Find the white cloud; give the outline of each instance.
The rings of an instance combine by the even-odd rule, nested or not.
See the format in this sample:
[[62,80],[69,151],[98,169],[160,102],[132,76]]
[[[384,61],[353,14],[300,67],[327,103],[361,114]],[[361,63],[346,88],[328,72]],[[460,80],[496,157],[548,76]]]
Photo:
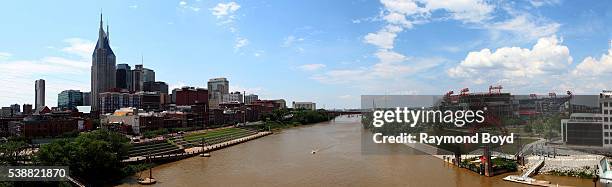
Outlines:
[[[0,89],[0,106],[17,103],[21,104],[28,103],[33,104],[34,99],[33,88],[34,80],[42,78],[46,80],[46,104],[49,106],[55,106],[57,102],[57,94],[63,90],[72,89],[77,89],[88,92],[90,84],[89,80],[90,78],[91,54],[95,44],[83,39],[72,38],[61,41],[69,46],[60,47],[59,54],[43,57],[39,59],[27,59],[29,60],[6,58],[0,58],[0,81],[5,82]],[[7,53],[2,56],[11,56]],[[61,57],[66,55],[70,57]]]
[[76,55],[82,58],[91,58],[92,53],[96,43],[95,42],[79,38],[70,38],[63,41],[68,44],[70,45],[61,49],[61,51],[66,52],[66,53]]
[[280,46],[285,47],[289,47],[293,45],[293,44],[297,42],[301,42],[304,41],[304,38],[299,38],[295,36],[291,35],[289,36],[287,36],[284,40],[282,45]]
[[325,64],[321,64],[317,63],[318,64],[305,64],[298,67],[300,69],[306,71],[313,71],[321,69],[326,67],[326,65]]
[[233,49],[238,50],[245,46],[249,44],[249,43],[248,39],[239,37],[236,40],[236,42]]
[[579,64],[575,67],[577,68],[572,71],[572,74],[579,77],[584,76],[592,77],[606,75],[612,73],[612,49],[608,49],[607,54],[604,54],[598,59],[591,57],[587,57]]
[[5,52],[0,52],[0,60],[4,60],[9,59],[12,55],[11,53]]
[[534,46],[530,49],[515,47],[505,47],[499,48],[494,51],[487,49],[468,53],[465,59],[455,67],[449,69],[447,72],[450,77],[463,79],[473,84],[510,84],[510,86],[545,86],[549,80],[553,80],[565,72],[573,60],[567,47],[561,44],[562,42],[555,35],[548,37],[540,38]]
[[532,6],[537,7],[543,6],[544,5],[554,5],[559,4],[562,2],[559,0],[530,0],[529,2]]
[[484,27],[492,32],[493,32],[494,37],[499,37],[505,34],[499,32],[506,32],[511,33],[511,37],[509,37],[509,40],[518,40],[523,42],[530,41],[543,37],[554,35],[559,29],[561,25],[558,23],[546,20],[542,18],[537,18],[527,13],[516,14],[512,19],[485,25]]
[[201,9],[200,8],[194,5],[189,4],[185,1],[180,1],[179,3],[179,7],[185,9],[191,10],[197,12]]
[[394,41],[397,36],[397,33],[402,31],[403,29],[402,28],[398,26],[389,25],[375,33],[368,33],[364,38],[364,42],[374,45],[382,49],[392,49],[394,46]]
[[132,9],[137,9],[138,7],[138,5],[129,5],[131,6],[127,6]]
[[[328,71],[312,76],[311,78],[325,84],[342,84],[349,83],[362,87],[368,87],[372,86],[379,87],[386,84],[406,82],[413,82],[411,79],[413,74],[430,71],[433,68],[438,66],[447,61],[446,59],[436,57],[430,58],[410,58],[391,51],[380,51],[376,54],[379,59],[379,62],[371,66],[342,69],[337,69]],[[405,86],[394,85],[399,87],[403,87]],[[407,86],[416,86],[414,85],[404,85]]]
[[446,1],[434,0],[419,0],[427,5],[424,6],[431,12],[438,10],[445,10],[450,13],[452,18],[458,20],[465,22],[478,23],[487,20],[491,18],[491,14],[496,7],[491,4],[489,4],[485,1],[481,0],[450,0]]
[[423,8],[418,6],[415,1],[409,0],[381,0],[381,2],[384,6],[387,9],[392,12],[396,12],[405,15],[409,15],[421,13],[426,12],[427,10]]
[[227,3],[218,3],[215,7],[210,10],[212,10],[212,14],[218,18],[216,19],[221,19],[225,18],[229,19],[233,19],[233,14],[241,7],[238,3],[234,2],[231,2]]

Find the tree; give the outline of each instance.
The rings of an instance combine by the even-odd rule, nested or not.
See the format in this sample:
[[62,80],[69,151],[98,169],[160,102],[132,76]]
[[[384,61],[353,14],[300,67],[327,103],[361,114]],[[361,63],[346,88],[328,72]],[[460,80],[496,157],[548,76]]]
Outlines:
[[17,165],[19,160],[21,160],[19,155],[18,157],[18,153],[22,150],[28,145],[23,141],[15,140],[10,140],[6,142],[1,144],[0,145],[0,164],[5,166],[8,165]]
[[41,147],[37,154],[37,160],[40,165],[61,165],[70,167],[70,174],[91,183],[97,184],[101,184],[105,181],[123,177],[121,164],[121,160],[125,158],[129,149],[129,139],[122,135],[117,133],[104,130],[98,130],[87,133],[83,133],[73,140],[63,139],[54,141]]

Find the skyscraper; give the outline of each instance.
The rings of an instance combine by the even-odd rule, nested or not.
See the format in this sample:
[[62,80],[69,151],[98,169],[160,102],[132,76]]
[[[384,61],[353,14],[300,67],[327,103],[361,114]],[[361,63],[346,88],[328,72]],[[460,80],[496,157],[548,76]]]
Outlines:
[[140,65],[135,65],[135,67],[133,71],[132,72],[132,91],[138,92],[139,91],[144,91],[144,83],[147,82],[155,82],[155,73],[152,69],[144,68],[142,64],[138,64]]
[[131,67],[127,64],[117,64],[116,77],[116,87],[122,89],[132,90],[132,74]]
[[40,79],[35,81],[35,105],[36,109],[40,108],[45,106],[45,81],[44,79]]
[[229,81],[225,78],[213,78],[208,81],[208,86],[209,104],[209,108],[214,109],[218,108],[219,104],[223,101],[223,97],[224,95],[229,93]]
[[65,90],[58,94],[58,107],[63,110],[71,110],[76,109],[77,106],[82,106],[83,104],[83,93],[78,90]]
[[109,44],[109,38],[108,27],[106,33],[103,28],[102,13],[100,19],[99,35],[97,43],[92,56],[91,77],[91,105],[92,110],[98,111],[98,100],[99,94],[110,90],[116,87],[116,57],[111,48]]

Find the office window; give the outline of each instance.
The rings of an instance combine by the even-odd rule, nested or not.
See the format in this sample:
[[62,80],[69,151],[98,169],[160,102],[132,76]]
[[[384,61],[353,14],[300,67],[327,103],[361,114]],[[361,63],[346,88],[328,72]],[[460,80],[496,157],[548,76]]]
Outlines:
[[609,132],[605,132],[604,135],[604,137],[609,137]]
[[608,114],[608,110],[604,110],[604,114]]
[[605,144],[610,144],[610,143],[608,139],[605,139]]
[[608,102],[604,102],[604,107],[608,107]]

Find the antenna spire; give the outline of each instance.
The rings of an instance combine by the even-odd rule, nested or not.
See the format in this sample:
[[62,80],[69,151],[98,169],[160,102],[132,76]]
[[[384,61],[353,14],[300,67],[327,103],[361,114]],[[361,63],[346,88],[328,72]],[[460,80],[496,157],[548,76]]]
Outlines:
[[104,28],[103,27],[103,14],[102,9],[101,7],[100,14],[100,29]]

